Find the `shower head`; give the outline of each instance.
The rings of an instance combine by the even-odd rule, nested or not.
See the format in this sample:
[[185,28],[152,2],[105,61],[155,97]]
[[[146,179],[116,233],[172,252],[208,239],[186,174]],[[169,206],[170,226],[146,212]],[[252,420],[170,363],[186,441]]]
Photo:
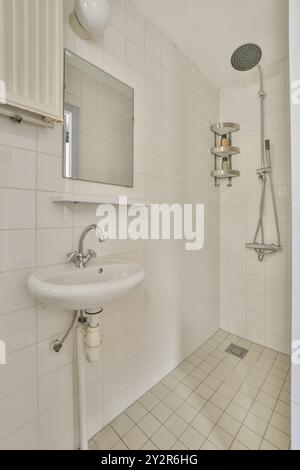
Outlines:
[[248,43],[241,46],[235,50],[231,58],[231,63],[234,68],[239,71],[246,71],[250,70],[258,65],[262,57],[262,52],[261,48],[257,45],[252,43]]

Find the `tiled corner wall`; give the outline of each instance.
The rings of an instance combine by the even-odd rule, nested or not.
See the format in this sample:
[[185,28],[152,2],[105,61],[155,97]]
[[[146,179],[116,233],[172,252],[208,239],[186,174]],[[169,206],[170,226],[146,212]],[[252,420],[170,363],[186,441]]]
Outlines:
[[[234,158],[234,168],[241,171],[241,176],[233,180],[233,188],[221,187],[221,230],[220,234],[221,248],[221,327],[233,333],[281,352],[290,353],[291,323],[291,173],[289,111],[289,89],[288,60],[265,67],[264,72],[267,97],[265,101],[266,123],[266,138],[271,140],[273,172],[283,251],[273,256],[266,257],[264,262],[260,263],[255,253],[245,249],[245,242],[252,242],[257,225],[261,188],[255,171],[260,167],[260,145],[258,89],[258,76],[256,72],[244,75],[240,73],[240,80],[229,87],[221,90],[220,105],[220,119],[240,123],[241,131],[233,135],[233,143],[241,147],[241,154]],[[265,233],[267,242],[273,243],[276,239],[270,194],[269,190],[267,196]]]
[[[166,202],[200,202],[206,205],[206,242],[204,250],[198,253],[185,253],[180,242],[106,242],[100,251],[91,233],[87,244],[103,255],[133,260],[143,265],[147,274],[145,282],[123,301],[109,308],[103,321],[104,343],[101,362],[87,367],[89,434],[93,435],[131,404],[211,335],[219,325],[219,195],[207,175],[211,164],[208,152],[210,141],[209,125],[218,119],[218,93],[193,64],[177,50],[175,46],[151,24],[141,16],[129,0],[112,0],[112,20],[101,42],[80,41],[65,24],[65,46],[133,87],[135,92],[135,182],[133,190],[97,184],[63,180],[62,175],[61,129],[58,125],[54,130],[39,129],[28,124],[16,125],[0,117],[0,338],[6,341],[8,351],[7,366],[0,368],[0,449],[72,449],[78,445],[78,420],[74,345],[72,336],[58,356],[50,351],[49,344],[66,330],[71,318],[69,313],[39,307],[27,291],[26,280],[34,268],[64,262],[66,253],[77,246],[80,231],[96,219],[93,212],[73,212],[52,202],[53,197],[66,193],[78,193],[102,196],[125,194],[137,198]],[[73,1],[65,2],[67,19]]]

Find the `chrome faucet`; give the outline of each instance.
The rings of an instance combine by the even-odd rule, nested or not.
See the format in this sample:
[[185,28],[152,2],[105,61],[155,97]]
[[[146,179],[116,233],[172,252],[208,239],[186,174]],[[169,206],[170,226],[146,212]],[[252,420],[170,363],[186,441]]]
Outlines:
[[85,268],[91,259],[96,258],[97,256],[96,252],[90,249],[84,254],[84,241],[86,236],[90,231],[95,230],[98,241],[101,243],[105,242],[105,238],[103,233],[101,229],[98,225],[93,224],[84,229],[80,237],[79,243],[79,247],[78,251],[73,251],[67,254],[68,262],[75,264],[75,266],[81,269]]

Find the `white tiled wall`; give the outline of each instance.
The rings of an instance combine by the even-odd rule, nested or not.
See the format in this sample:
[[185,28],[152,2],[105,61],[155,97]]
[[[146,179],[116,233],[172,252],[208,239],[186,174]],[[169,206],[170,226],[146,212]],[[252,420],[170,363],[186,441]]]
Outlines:
[[[241,131],[233,135],[233,143],[241,147],[241,154],[234,158],[234,168],[241,171],[241,176],[233,180],[233,188],[221,187],[221,230],[220,234],[221,246],[221,324],[222,328],[279,351],[290,353],[291,321],[291,176],[289,114],[289,92],[288,61],[282,61],[264,69],[266,97],[266,136],[271,142],[273,173],[283,249],[281,253],[266,258],[263,263],[258,262],[256,254],[252,251],[245,249],[245,242],[252,242],[257,225],[261,187],[256,174],[256,169],[261,167],[260,159],[259,106],[257,94],[259,85],[257,73],[244,74],[240,73],[240,80],[231,86],[221,90],[220,107],[220,119],[236,122],[241,125]],[[267,195],[265,234],[267,243],[276,242],[276,235],[269,191]]]
[[[184,253],[181,242],[106,242],[100,251],[91,233],[87,243],[102,255],[114,255],[143,264],[147,274],[145,282],[124,300],[108,308],[103,322],[104,344],[101,362],[87,367],[89,432],[92,436],[178,364],[181,359],[196,348],[219,327],[219,195],[208,175],[211,162],[208,154],[211,138],[208,126],[218,118],[218,93],[202,76],[198,69],[173,46],[171,42],[138,13],[129,0],[111,0],[112,8],[111,24],[102,40],[85,42],[74,36],[66,23],[65,28],[65,46],[135,88],[135,184],[132,190],[97,184],[65,180],[61,177],[62,169],[61,129],[47,130],[24,124],[18,126],[0,117],[0,337],[6,341],[8,349],[7,366],[0,369],[0,449],[73,448],[78,444],[78,423],[73,338],[69,339],[59,356],[49,350],[50,342],[65,331],[70,321],[70,314],[37,306],[26,287],[27,278],[36,267],[64,262],[66,253],[77,246],[80,231],[96,219],[91,212],[74,212],[53,203],[52,197],[68,192],[104,196],[124,194],[148,200],[203,202],[206,206],[206,245],[203,251],[196,254]],[[73,4],[66,2],[66,16]]]

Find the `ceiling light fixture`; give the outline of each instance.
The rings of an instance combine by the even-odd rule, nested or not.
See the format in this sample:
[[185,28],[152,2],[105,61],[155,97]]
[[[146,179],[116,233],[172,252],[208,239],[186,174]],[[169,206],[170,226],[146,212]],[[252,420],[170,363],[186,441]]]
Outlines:
[[98,36],[104,33],[110,19],[110,6],[108,0],[76,0],[74,10],[69,19],[73,31],[81,38],[85,40],[89,39],[93,36]]

